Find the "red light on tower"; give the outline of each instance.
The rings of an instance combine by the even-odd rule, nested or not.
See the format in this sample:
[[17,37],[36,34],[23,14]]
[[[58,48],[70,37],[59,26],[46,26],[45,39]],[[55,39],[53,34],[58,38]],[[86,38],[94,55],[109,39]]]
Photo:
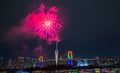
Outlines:
[[39,62],[43,62],[43,56],[39,56],[39,59],[38,57]]
[[68,59],[73,59],[72,51],[68,51]]

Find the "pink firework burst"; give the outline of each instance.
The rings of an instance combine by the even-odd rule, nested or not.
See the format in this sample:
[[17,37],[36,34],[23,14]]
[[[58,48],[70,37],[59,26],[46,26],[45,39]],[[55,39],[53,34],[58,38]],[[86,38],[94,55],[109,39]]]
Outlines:
[[45,8],[44,4],[41,4],[40,9],[39,7],[38,11],[28,15],[26,19],[26,24],[29,29],[36,35],[37,35],[42,39],[44,39],[48,41],[49,42],[56,41],[60,41],[59,34],[60,30],[62,26],[60,22],[60,20],[58,16],[58,9],[56,7],[52,7],[46,11]]

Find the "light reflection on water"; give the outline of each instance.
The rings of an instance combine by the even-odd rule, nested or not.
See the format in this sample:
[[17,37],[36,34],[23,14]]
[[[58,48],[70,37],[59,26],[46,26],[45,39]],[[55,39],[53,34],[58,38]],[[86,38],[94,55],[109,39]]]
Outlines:
[[34,71],[31,73],[120,73],[120,69],[115,69],[117,68],[113,69],[101,69],[97,68],[95,69],[88,69],[74,70],[64,70],[50,71]]
[[21,70],[13,72],[12,70],[12,72],[4,71],[0,72],[1,73],[120,73],[120,68],[112,68],[108,69],[106,68],[102,69],[96,68],[94,69],[88,69],[74,70],[48,70],[44,71],[46,70],[40,71],[42,70],[31,71],[27,71]]

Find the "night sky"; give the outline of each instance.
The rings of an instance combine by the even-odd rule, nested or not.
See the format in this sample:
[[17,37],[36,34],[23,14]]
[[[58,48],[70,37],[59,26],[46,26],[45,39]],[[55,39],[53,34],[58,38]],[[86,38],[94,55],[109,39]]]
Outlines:
[[[43,45],[45,49],[41,49],[39,55],[43,55],[49,58],[54,58],[55,43],[54,43],[50,45],[46,45],[46,43],[43,39],[42,41],[37,38],[31,37],[33,36],[26,37],[25,33],[23,36],[23,34],[18,37],[17,36],[17,40],[13,40],[13,38],[12,34],[9,30],[14,28],[12,27],[19,27],[22,23],[21,24],[22,21],[26,16],[28,14],[35,10],[41,3],[43,3],[49,6],[56,6],[60,9],[63,14],[64,23],[63,25],[64,27],[61,32],[61,41],[59,44],[59,55],[63,56],[66,55],[67,50],[72,50],[73,52],[74,57],[97,57],[95,56],[104,57],[120,57],[120,5],[120,1],[118,0],[41,0],[0,0],[0,56],[8,57],[27,56],[35,56],[33,50],[34,52],[34,48],[39,48],[39,45]],[[10,33],[11,34],[9,39],[4,38],[6,33]],[[19,30],[18,33],[20,33]]]

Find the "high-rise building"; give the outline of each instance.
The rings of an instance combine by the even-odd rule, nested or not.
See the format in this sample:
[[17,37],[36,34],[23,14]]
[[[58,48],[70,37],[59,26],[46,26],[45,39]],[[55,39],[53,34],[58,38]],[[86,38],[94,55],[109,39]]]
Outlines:
[[31,58],[30,57],[26,57],[25,63],[29,65],[31,60]]
[[29,69],[31,61],[31,57],[26,57],[25,60],[24,65],[25,63],[25,67],[28,67]]
[[8,62],[8,67],[12,66],[12,59],[9,59]]
[[21,67],[25,66],[24,65],[24,57],[18,57],[18,65]]

